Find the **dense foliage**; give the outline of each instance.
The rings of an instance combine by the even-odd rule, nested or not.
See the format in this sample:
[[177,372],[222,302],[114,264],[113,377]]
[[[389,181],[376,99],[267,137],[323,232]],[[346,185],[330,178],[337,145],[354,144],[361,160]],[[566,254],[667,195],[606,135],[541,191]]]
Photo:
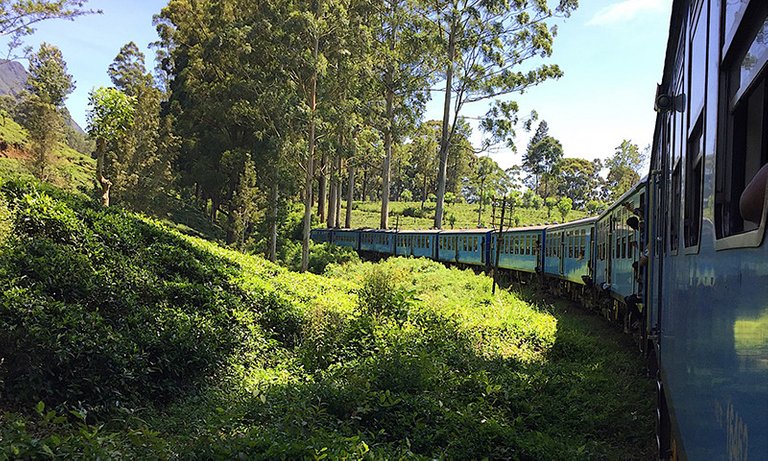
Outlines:
[[507,291],[491,296],[489,278],[424,260],[392,259],[385,262],[328,266],[324,276],[289,272],[266,261],[168,230],[153,221],[113,208],[99,208],[91,199],[24,182],[5,182],[0,197],[0,323],[0,430],[0,459],[41,457],[153,459],[395,458],[506,459],[647,459],[652,450],[650,383],[642,377],[639,361],[624,344],[621,336],[598,318],[570,311],[568,307],[536,307]]

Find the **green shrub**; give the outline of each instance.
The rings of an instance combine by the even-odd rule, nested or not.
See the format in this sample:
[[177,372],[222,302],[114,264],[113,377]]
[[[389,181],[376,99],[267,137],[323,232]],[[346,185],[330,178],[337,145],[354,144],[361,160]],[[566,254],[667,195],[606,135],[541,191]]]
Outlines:
[[397,286],[392,273],[379,266],[374,266],[372,270],[366,275],[362,286],[358,292],[359,304],[362,312],[375,317],[380,316],[391,318],[401,323],[407,318],[409,310],[411,298],[412,294]]
[[2,248],[8,241],[13,234],[13,217],[5,199],[4,196],[0,195],[0,248]]
[[410,202],[413,201],[413,193],[409,190],[404,190],[400,195],[400,201],[406,202]]
[[410,206],[403,209],[402,215],[406,217],[410,217],[423,218],[427,215],[427,210],[419,207],[414,207]]

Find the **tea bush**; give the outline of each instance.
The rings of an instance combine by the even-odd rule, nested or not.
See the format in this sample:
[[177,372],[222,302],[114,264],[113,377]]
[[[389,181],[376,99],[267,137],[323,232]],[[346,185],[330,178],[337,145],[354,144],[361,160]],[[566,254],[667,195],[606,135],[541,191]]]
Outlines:
[[651,383],[642,378],[641,367],[624,338],[599,319],[572,311],[568,305],[552,305],[533,300],[537,293],[490,292],[490,278],[423,259],[392,258],[379,263],[360,263],[352,253],[323,245],[312,246],[322,275],[295,273],[256,257],[175,232],[151,220],[117,209],[104,209],[83,196],[67,194],[37,183],[10,181],[0,187],[10,237],[0,249],[0,409],[0,460],[45,458],[86,459],[517,459],[522,460],[647,459],[653,455]]

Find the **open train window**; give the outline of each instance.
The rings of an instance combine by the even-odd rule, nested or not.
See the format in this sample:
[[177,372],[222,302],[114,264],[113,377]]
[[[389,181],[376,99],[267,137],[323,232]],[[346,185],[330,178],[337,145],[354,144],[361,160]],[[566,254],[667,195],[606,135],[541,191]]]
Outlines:
[[[768,60],[768,5],[761,2],[752,2],[755,6],[745,14],[733,36],[729,51],[721,67],[720,104],[720,144],[717,151],[715,205],[716,234],[718,239],[730,238],[717,244],[717,249],[759,245],[762,239],[761,224],[763,202],[744,210],[740,209],[740,202],[745,191],[760,170],[768,161],[768,96],[766,64]],[[753,190],[758,190],[760,185],[755,184]],[[742,216],[742,210],[748,213]]]

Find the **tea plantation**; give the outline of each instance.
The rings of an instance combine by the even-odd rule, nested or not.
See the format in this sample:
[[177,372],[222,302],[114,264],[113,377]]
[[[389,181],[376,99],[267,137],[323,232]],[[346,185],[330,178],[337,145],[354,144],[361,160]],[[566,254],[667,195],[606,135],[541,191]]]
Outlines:
[[6,181],[0,191],[0,459],[508,459],[531,460],[648,459],[654,455],[652,387],[629,340],[600,319],[563,303],[549,304],[532,291],[490,293],[490,278],[419,259],[392,259],[379,263],[330,264],[322,276],[294,273],[263,260],[180,234],[152,220],[114,208],[102,209],[87,198],[30,182]]

